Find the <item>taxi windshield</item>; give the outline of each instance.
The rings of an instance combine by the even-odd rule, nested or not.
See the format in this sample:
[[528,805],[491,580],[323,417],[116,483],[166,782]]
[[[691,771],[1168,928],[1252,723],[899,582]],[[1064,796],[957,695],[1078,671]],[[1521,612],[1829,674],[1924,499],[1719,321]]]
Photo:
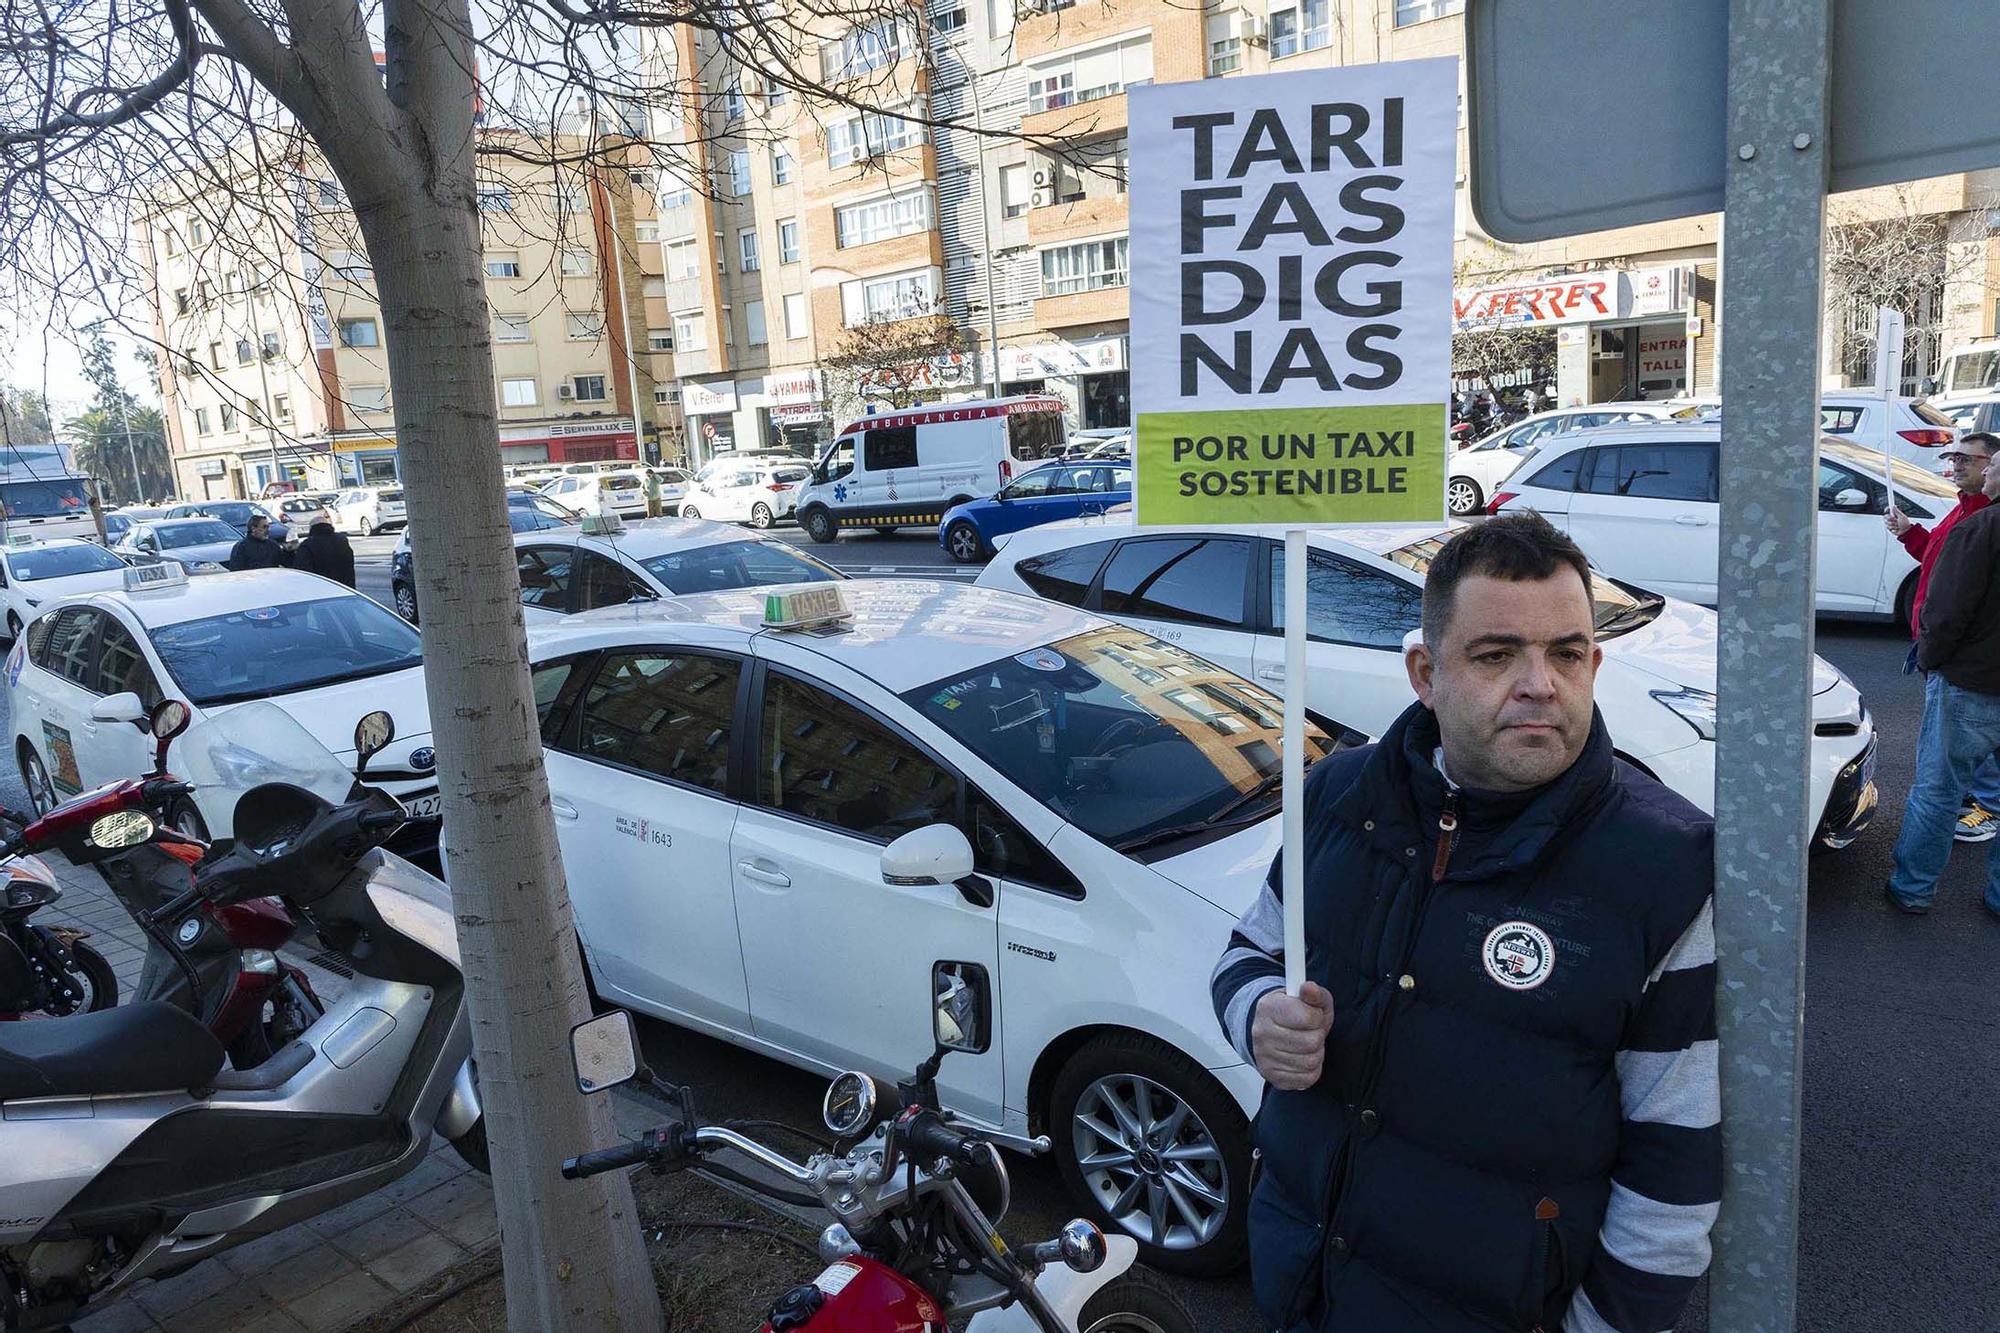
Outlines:
[[73,546],[53,546],[16,552],[9,555],[7,563],[13,576],[18,580],[30,582],[94,572],[120,570],[126,565],[110,552],[94,545],[78,544]]
[[421,642],[416,629],[366,597],[350,595],[260,607],[150,629],[149,634],[171,677],[193,704],[209,705],[261,698],[421,666]]
[[[1280,803],[1282,704],[1275,696],[1189,653],[1126,627],[1105,627],[992,662],[903,694],[904,700],[1063,818],[1116,849],[1130,853],[1214,830],[1232,830],[1276,812]],[[1308,765],[1334,747],[1323,731],[1307,725]]]

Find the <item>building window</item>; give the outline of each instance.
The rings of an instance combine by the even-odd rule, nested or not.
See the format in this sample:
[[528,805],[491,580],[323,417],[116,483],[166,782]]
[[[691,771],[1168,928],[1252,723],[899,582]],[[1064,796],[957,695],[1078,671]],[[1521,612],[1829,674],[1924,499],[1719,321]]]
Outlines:
[[746,341],[748,346],[758,346],[767,344],[769,340],[766,321],[765,304],[762,300],[753,300],[746,303],[745,312]]
[[526,343],[532,341],[531,324],[531,317],[525,314],[495,313],[494,318],[494,334],[496,342],[507,343]]
[[317,181],[317,199],[320,206],[335,207],[344,204],[344,195],[336,180],[322,178]]
[[1031,193],[1028,187],[1028,170],[1025,164],[1009,164],[1001,167],[999,171],[1000,196],[1004,218],[1017,218],[1028,212],[1031,205]]
[[250,365],[255,359],[255,350],[249,338],[238,338],[236,345],[236,356],[238,365]]
[[673,400],[671,396],[672,390],[669,386],[661,385],[655,385],[653,392],[653,400],[656,405],[669,405]]
[[698,277],[700,270],[700,263],[697,240],[686,239],[668,243],[665,247],[666,277],[677,281]]
[[213,289],[210,283],[204,280],[196,282],[196,299],[198,307],[205,310],[213,304]]
[[373,348],[380,345],[377,324],[372,318],[341,319],[338,326],[341,345],[351,348]]
[[511,190],[503,186],[478,186],[477,191],[477,206],[479,211],[487,213],[510,213],[514,211],[514,203]]
[[354,384],[348,390],[349,405],[359,412],[375,413],[388,411],[388,386],[384,384]]
[[738,76],[732,76],[724,90],[724,112],[726,121],[734,121],[742,119],[747,114],[747,106]]
[[501,381],[502,405],[508,407],[535,406],[538,400],[536,381],[532,378],[506,378]]
[[1302,0],[1302,6],[1272,11],[1269,22],[1270,51],[1274,59],[1326,47],[1331,42],[1330,0]]
[[[869,112],[829,125],[826,131],[829,165],[837,167],[927,142],[926,125],[894,112]],[[915,116],[927,114],[920,101],[909,108]]]
[[1238,71],[1242,66],[1242,41],[1237,28],[1243,17],[1234,11],[1210,15],[1206,22],[1206,35],[1208,43],[1208,74],[1212,77]]
[[209,346],[209,364],[212,369],[219,371],[223,368],[223,350],[221,342],[212,342]]
[[199,375],[200,363],[196,348],[190,347],[183,350],[180,372],[191,377]]
[[653,172],[642,169],[634,169],[628,172],[629,183],[635,188],[649,190],[653,184]]
[[648,350],[655,352],[670,352],[674,350],[674,338],[670,329],[658,328],[648,328]]
[[603,401],[606,397],[606,377],[601,374],[573,376],[574,397],[578,401]]
[[277,422],[290,422],[292,418],[292,410],[289,396],[281,394],[275,396],[273,400],[274,416]]
[[932,312],[936,303],[938,272],[934,267],[909,272],[855,280],[842,284],[843,323],[850,327],[919,317]]
[[758,237],[755,229],[745,229],[738,232],[740,268],[745,273],[758,271],[760,267]]
[[261,335],[263,354],[266,359],[273,359],[279,356],[283,350],[280,335],[274,332],[266,332]]
[[176,313],[183,316],[189,314],[191,307],[190,294],[188,288],[176,289],[175,295]]
[[837,246],[844,248],[929,230],[933,225],[933,198],[931,188],[927,185],[917,189],[837,208],[835,214]]
[[642,244],[656,244],[660,239],[660,223],[656,220],[641,220],[634,223],[634,233],[635,241]]
[[858,26],[836,41],[825,43],[822,48],[822,76],[829,81],[849,79],[895,63],[915,46],[915,35],[908,18],[886,17]]
[[968,24],[968,12],[963,0],[934,0],[928,15],[932,33],[938,35],[949,35],[963,30]]
[[789,101],[791,93],[790,89],[774,83],[767,84],[766,97],[767,108],[776,108]]
[[372,269],[366,253],[343,250],[329,252],[328,263],[336,275],[345,280],[358,283],[372,281]]
[[592,257],[589,251],[565,247],[561,252],[560,261],[560,270],[563,277],[589,277],[593,271]]
[[494,252],[487,255],[485,261],[485,272],[489,278],[514,279],[521,277],[521,267],[518,254],[511,252]]
[[155,228],[155,233],[159,238],[163,252],[168,257],[177,256],[180,252],[179,242],[176,236],[169,226],[163,224]]
[[578,214],[587,211],[582,190],[576,187],[560,187],[556,193],[558,212],[565,214]]
[[219,406],[221,430],[226,433],[233,431],[237,428],[238,420],[235,408],[230,404],[225,402]]
[[684,352],[705,350],[705,321],[699,313],[675,317],[675,339],[677,351]]
[[692,203],[693,191],[689,185],[681,184],[675,190],[659,196],[657,201],[660,211],[666,211],[686,207]]
[[1463,12],[1464,0],[1397,0],[1394,15],[1394,26],[1401,27],[1454,15]]
[[780,260],[782,264],[798,263],[801,257],[799,225],[795,219],[785,219],[778,222],[778,237],[780,245]]
[[731,150],[728,155],[729,184],[733,194],[739,197],[748,197],[752,191],[749,154],[746,150]]
[[663,276],[655,275],[643,276],[641,281],[642,297],[650,299],[664,299],[666,295],[666,280]]
[[1127,237],[1111,238],[1044,250],[1041,257],[1044,296],[1054,296],[1124,286],[1128,282]]
[[783,296],[783,306],[786,337],[791,338],[801,338],[806,336],[809,330],[809,317],[806,297],[802,294],[790,293]]
[[566,332],[568,340],[577,341],[593,341],[603,336],[605,327],[605,317],[599,312],[585,312],[566,314]]
[[774,184],[781,185],[789,184],[793,180],[795,168],[794,158],[790,152],[782,150],[773,150],[771,156],[772,172]]
[[212,424],[209,409],[205,408],[195,408],[194,412],[197,434],[202,435],[212,434]]
[[207,238],[207,231],[204,223],[198,219],[191,219],[189,229],[191,246],[203,244]]
[[1027,68],[1029,107],[1031,113],[1066,107],[1121,93],[1129,88],[1152,82],[1153,72],[1151,37],[1147,35],[1040,63]]

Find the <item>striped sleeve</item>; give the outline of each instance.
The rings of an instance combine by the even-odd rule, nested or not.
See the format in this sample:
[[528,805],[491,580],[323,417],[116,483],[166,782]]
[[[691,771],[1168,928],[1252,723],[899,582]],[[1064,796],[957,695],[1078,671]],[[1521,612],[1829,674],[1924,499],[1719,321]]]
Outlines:
[[1596,1259],[1575,1296],[1562,1326],[1566,1333],[1669,1333],[1711,1259],[1710,1232],[1718,1214],[1722,1183],[1718,1048],[1715,1013],[1715,946],[1711,898],[1649,979],[1636,1019],[1616,1060],[1622,1107],[1621,1137]]
[[1276,864],[1256,899],[1239,920],[1211,975],[1212,1003],[1226,1037],[1246,1062],[1255,1064],[1250,1037],[1251,1020],[1259,998],[1284,984],[1283,947],[1283,908],[1274,881],[1279,871]]

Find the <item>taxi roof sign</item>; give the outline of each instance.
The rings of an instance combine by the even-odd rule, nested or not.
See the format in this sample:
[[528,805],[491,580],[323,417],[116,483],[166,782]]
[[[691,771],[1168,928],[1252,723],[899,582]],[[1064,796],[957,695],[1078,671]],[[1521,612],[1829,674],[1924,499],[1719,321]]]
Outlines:
[[623,518],[614,513],[610,514],[585,513],[582,517],[580,526],[582,534],[588,536],[615,536],[621,534],[626,530]]
[[124,588],[129,593],[184,586],[189,582],[187,571],[177,562],[164,561],[131,566],[123,571]]
[[6,543],[9,548],[21,548],[37,545],[38,541],[32,533],[22,533],[10,532],[7,536]]
[[839,584],[829,583],[779,592],[768,593],[765,598],[764,627],[777,630],[800,630],[850,621],[853,614]]

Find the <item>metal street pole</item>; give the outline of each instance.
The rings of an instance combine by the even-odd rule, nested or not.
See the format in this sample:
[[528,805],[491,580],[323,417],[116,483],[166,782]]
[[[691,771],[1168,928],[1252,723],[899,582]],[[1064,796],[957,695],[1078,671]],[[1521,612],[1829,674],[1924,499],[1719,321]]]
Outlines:
[[1709,1326],[1730,1333],[1787,1333],[1796,1325],[1799,1160],[1807,869],[1811,835],[1808,775],[1816,576],[1818,399],[1831,24],[1831,0],[1729,0],[1726,198],[1728,331],[1722,350],[1727,397],[1721,454],[1715,921],[1725,1169]]
[[260,414],[266,429],[271,465],[271,485],[284,480],[273,419],[273,409],[266,368],[267,358],[256,310],[258,292],[270,290],[270,280],[251,288],[246,295],[253,341],[253,352],[258,366],[260,382]]
[[124,395],[121,389],[119,397],[119,407],[122,427],[135,484],[134,504],[143,504],[145,499],[143,480],[129,421],[129,417]]
[[989,365],[989,396],[996,398],[1000,396],[999,348],[997,338],[997,310],[995,305],[993,275],[995,260],[992,246],[990,202],[987,186],[982,113],[978,91],[978,71],[968,71],[968,89],[973,111],[973,135],[975,146],[982,234],[982,247],[987,325],[987,354]]

